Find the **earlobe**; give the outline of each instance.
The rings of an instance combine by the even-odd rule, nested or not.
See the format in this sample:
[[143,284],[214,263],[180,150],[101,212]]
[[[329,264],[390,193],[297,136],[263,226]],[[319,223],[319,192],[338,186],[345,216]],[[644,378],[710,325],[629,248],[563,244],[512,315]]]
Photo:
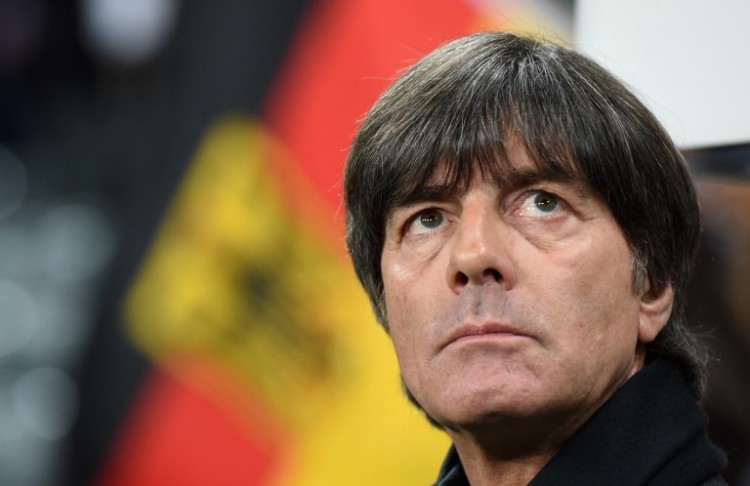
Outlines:
[[668,284],[658,293],[654,291],[649,282],[647,282],[645,288],[640,297],[640,308],[638,340],[640,343],[647,344],[652,342],[667,323],[672,311],[674,296],[674,292],[672,284]]

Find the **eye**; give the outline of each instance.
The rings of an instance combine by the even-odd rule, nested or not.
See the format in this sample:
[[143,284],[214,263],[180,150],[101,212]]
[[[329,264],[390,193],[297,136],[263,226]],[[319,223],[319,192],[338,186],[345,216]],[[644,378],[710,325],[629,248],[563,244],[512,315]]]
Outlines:
[[555,214],[562,203],[560,199],[555,195],[545,191],[533,191],[526,196],[521,205],[521,210],[528,213],[529,215],[548,216]]
[[431,208],[419,212],[411,219],[407,227],[407,233],[412,234],[425,234],[440,228],[445,222],[445,217],[443,213],[437,209]]

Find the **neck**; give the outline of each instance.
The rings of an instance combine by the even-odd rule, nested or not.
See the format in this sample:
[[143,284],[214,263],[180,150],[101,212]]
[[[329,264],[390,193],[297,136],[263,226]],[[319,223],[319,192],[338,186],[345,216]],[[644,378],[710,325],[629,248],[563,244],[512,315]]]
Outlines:
[[548,416],[537,416],[521,419],[517,417],[507,418],[497,418],[493,421],[462,427],[446,427],[456,448],[465,472],[472,486],[493,485],[527,485],[566,442],[596,410],[598,406],[592,408],[558,411]]
[[496,418],[490,421],[471,425],[444,424],[455,446],[467,477],[472,486],[497,485],[503,486],[528,485],[563,445],[622,384],[644,366],[645,352],[642,348],[636,356],[630,371],[623,381],[615,384],[595,402],[586,407],[575,406],[568,409],[559,409],[547,415],[538,415],[521,419],[517,417]]
[[489,454],[480,448],[467,444],[456,443],[457,450],[469,482],[473,486],[483,486],[487,485],[502,486],[528,485],[529,483],[551,458],[557,450],[540,451],[520,456],[503,457]]

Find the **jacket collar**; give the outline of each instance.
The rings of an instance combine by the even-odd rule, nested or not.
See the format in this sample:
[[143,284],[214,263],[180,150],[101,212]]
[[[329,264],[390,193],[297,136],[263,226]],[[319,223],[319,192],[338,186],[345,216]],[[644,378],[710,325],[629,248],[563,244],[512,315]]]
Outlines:
[[[725,465],[725,456],[709,442],[705,432],[707,420],[676,365],[666,360],[655,360],[628,380],[578,431],[545,466],[531,482],[530,486],[547,486],[564,484],[651,485],[679,484],[684,485],[697,484],[718,474]],[[451,447],[442,467],[436,486],[461,486],[469,484],[455,448]]]

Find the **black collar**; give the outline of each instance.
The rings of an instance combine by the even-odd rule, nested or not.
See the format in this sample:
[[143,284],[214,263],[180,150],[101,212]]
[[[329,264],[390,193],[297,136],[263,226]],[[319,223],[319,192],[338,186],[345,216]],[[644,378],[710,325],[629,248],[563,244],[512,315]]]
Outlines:
[[[559,451],[531,482],[529,486],[582,485],[632,486],[637,485],[698,485],[719,474],[725,463],[725,456],[710,443],[705,433],[706,419],[677,367],[667,360],[655,360],[635,375],[603,405]],[[444,463],[436,486],[461,486],[469,484],[454,447],[452,447]]]

